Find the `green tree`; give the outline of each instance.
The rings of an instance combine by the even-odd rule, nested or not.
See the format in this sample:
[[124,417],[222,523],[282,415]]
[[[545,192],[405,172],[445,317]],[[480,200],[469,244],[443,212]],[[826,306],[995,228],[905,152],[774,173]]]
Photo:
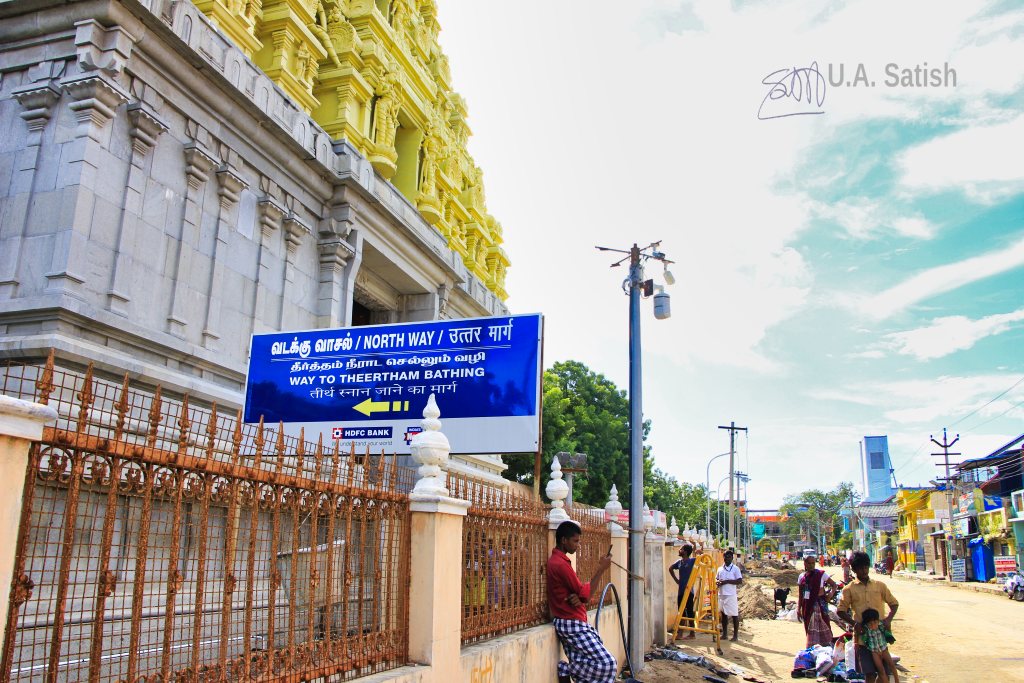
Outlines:
[[[675,478],[659,469],[652,467],[651,473],[645,476],[645,500],[651,508],[665,512],[668,518],[675,517],[680,530],[688,525],[693,528],[705,528],[707,518],[709,497],[704,484],[697,485],[685,482],[678,482]],[[711,500],[712,530],[716,526],[718,503]],[[722,506],[723,510],[728,506]]]
[[818,540],[818,545],[823,540],[826,545],[835,542],[842,530],[841,519],[841,511],[851,504],[855,504],[860,500],[853,483],[843,482],[828,492],[817,489],[807,490],[797,494],[786,495],[784,503],[780,508],[780,514],[786,516],[782,527],[787,534],[794,535],[805,533],[809,536]]
[[[589,470],[584,474],[576,474],[574,482],[574,499],[591,505],[604,506],[611,486],[616,483],[624,507],[629,505],[629,403],[626,393],[603,375],[592,371],[585,365],[577,361],[556,362],[543,376],[542,463],[542,483],[546,480],[553,457],[559,451],[587,453]],[[533,484],[533,459],[524,454],[505,457],[508,468],[504,473],[507,478],[527,484]],[[645,440],[650,428],[650,421],[645,421],[642,432]],[[645,461],[650,459],[645,447]]]

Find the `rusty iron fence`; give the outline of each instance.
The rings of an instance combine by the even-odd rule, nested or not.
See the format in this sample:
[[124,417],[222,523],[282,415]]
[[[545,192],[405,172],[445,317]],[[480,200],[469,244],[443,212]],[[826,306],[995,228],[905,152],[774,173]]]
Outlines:
[[548,526],[545,505],[536,499],[520,495],[468,478],[450,475],[449,486],[452,496],[472,502],[463,523],[462,641],[467,644],[542,623],[545,618],[547,600],[545,570],[548,553]]
[[[596,565],[600,558],[606,555],[611,545],[611,533],[607,526],[604,510],[579,503],[567,507],[566,511],[570,518],[579,523],[582,529],[580,546],[577,551],[576,566],[577,572],[583,581],[588,581],[593,575]],[[611,578],[607,571],[602,577],[599,585],[592,586],[591,596],[587,608],[593,609],[597,607],[603,587]],[[626,558],[615,558],[621,564],[626,564]],[[614,600],[613,593],[606,599]]]
[[392,457],[345,453],[263,426],[242,423],[240,414],[222,415],[216,405],[197,407],[185,396],[171,399],[156,386],[151,392],[94,377],[92,371],[54,370],[52,354],[45,367],[29,364],[0,367],[0,392],[54,406],[61,416],[31,448],[1,667],[0,681],[199,681],[347,679],[403,665],[408,656],[410,521],[408,494],[415,474]]

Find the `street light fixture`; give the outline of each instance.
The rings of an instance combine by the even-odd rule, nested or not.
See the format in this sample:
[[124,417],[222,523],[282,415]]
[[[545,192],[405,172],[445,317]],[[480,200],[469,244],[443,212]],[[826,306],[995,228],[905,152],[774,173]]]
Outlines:
[[[718,521],[718,534],[722,534],[722,512],[720,502],[721,485],[729,480],[732,474],[724,476],[716,488],[716,500],[720,503],[717,507]],[[732,539],[727,539],[728,543],[732,541]],[[728,533],[724,536],[727,537]]]
[[728,450],[727,452],[714,456],[709,461],[706,468],[706,491],[708,498],[706,517],[706,528],[710,528],[710,512],[711,508],[710,491],[710,485],[709,476],[710,466],[713,461],[719,458],[731,454]]
[[[643,265],[648,261],[660,261],[664,267],[672,263],[660,249],[660,240],[641,248],[635,243],[627,250],[597,246],[596,249],[626,255],[610,266],[617,267],[629,261],[629,275],[623,282],[623,290],[629,296],[630,442],[630,469],[629,544],[628,569],[630,574],[629,591],[628,645],[632,661],[639,670],[630,672],[635,676],[643,666],[644,645],[642,631],[645,618],[642,597],[644,593],[642,560],[643,556],[643,537],[637,530],[642,529],[643,485],[643,434],[640,305],[641,292],[646,297],[654,296],[654,281],[644,279]],[[669,297],[662,287],[654,297],[655,315],[659,320],[670,316]]]
[[796,501],[793,505],[798,506],[802,506],[795,509],[799,512],[813,511],[817,525],[818,532],[817,535],[817,543],[816,543],[819,554],[824,554],[825,549],[822,540],[822,532],[820,511],[817,507],[810,503],[805,501]]

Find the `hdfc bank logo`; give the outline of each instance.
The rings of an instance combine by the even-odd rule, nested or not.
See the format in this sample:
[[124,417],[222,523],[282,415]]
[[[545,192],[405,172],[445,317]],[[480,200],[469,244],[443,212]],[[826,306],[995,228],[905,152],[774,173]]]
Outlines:
[[332,439],[338,440],[343,438],[343,427],[336,427],[332,429]]

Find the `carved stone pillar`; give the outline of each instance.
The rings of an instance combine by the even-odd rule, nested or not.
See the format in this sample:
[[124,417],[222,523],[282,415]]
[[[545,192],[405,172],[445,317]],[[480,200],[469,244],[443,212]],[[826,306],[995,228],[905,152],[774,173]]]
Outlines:
[[130,134],[132,145],[129,168],[122,201],[122,208],[115,246],[115,256],[108,293],[107,307],[111,311],[127,317],[129,313],[128,304],[131,298],[133,269],[133,254],[131,248],[141,214],[146,181],[149,175],[144,168],[146,160],[158,137],[169,129],[147,105],[137,101],[126,108],[131,124]]
[[[107,150],[111,128],[108,124],[115,115],[117,109],[129,100],[128,94],[115,83],[93,72],[61,82],[71,101],[68,106],[77,121],[76,140],[66,143],[62,152],[62,163],[66,170],[65,177],[73,180],[68,183],[77,187],[76,205],[84,210],[89,204],[82,195],[94,191],[98,183],[97,175],[110,170],[103,167],[111,160]],[[71,225],[60,225],[55,236],[50,266],[45,275],[48,281],[46,293],[66,293],[77,295],[85,280],[88,236],[90,218],[76,211]]]
[[283,221],[285,244],[285,264],[278,315],[278,329],[288,329],[295,326],[299,320],[285,320],[285,311],[293,309],[288,303],[289,290],[294,280],[294,264],[297,250],[302,241],[303,236],[311,233],[310,228],[300,221],[294,213],[289,213]]
[[225,266],[224,260],[228,246],[227,242],[240,193],[248,186],[233,167],[225,163],[217,170],[218,194],[220,202],[215,240],[213,247],[213,261],[207,293],[207,307],[202,335],[204,348],[216,349],[220,337],[219,328],[222,297],[227,293],[223,291]]
[[186,333],[188,306],[188,292],[191,284],[192,260],[197,256],[199,247],[199,237],[205,185],[213,168],[218,165],[213,157],[200,143],[193,141],[185,146],[184,152],[187,187],[182,216],[170,310],[168,317],[168,332],[183,339]]
[[319,226],[317,243],[319,262],[318,293],[318,322],[321,327],[331,328],[349,326],[354,276],[354,271],[358,269],[359,258],[358,253],[359,237],[356,233],[356,246],[352,245],[353,213],[350,205],[343,205],[332,210],[334,215],[324,218]]
[[[51,81],[26,86],[15,90],[12,95],[24,109],[19,116],[25,121],[28,133],[25,139],[25,149],[16,156],[11,185],[11,195],[25,194],[32,195],[43,141],[43,133],[52,115],[53,106],[60,98],[60,89]],[[34,202],[28,201],[22,203],[12,202],[8,205],[12,211],[6,215],[5,225],[0,226],[0,298],[13,298],[17,289],[22,247]]]
[[265,196],[257,202],[259,217],[260,235],[258,264],[255,288],[255,295],[251,317],[254,332],[270,331],[273,327],[267,322],[277,322],[272,320],[267,307],[269,295],[268,288],[270,264],[272,256],[271,243],[276,233],[280,230],[285,210],[276,200],[269,196]]

